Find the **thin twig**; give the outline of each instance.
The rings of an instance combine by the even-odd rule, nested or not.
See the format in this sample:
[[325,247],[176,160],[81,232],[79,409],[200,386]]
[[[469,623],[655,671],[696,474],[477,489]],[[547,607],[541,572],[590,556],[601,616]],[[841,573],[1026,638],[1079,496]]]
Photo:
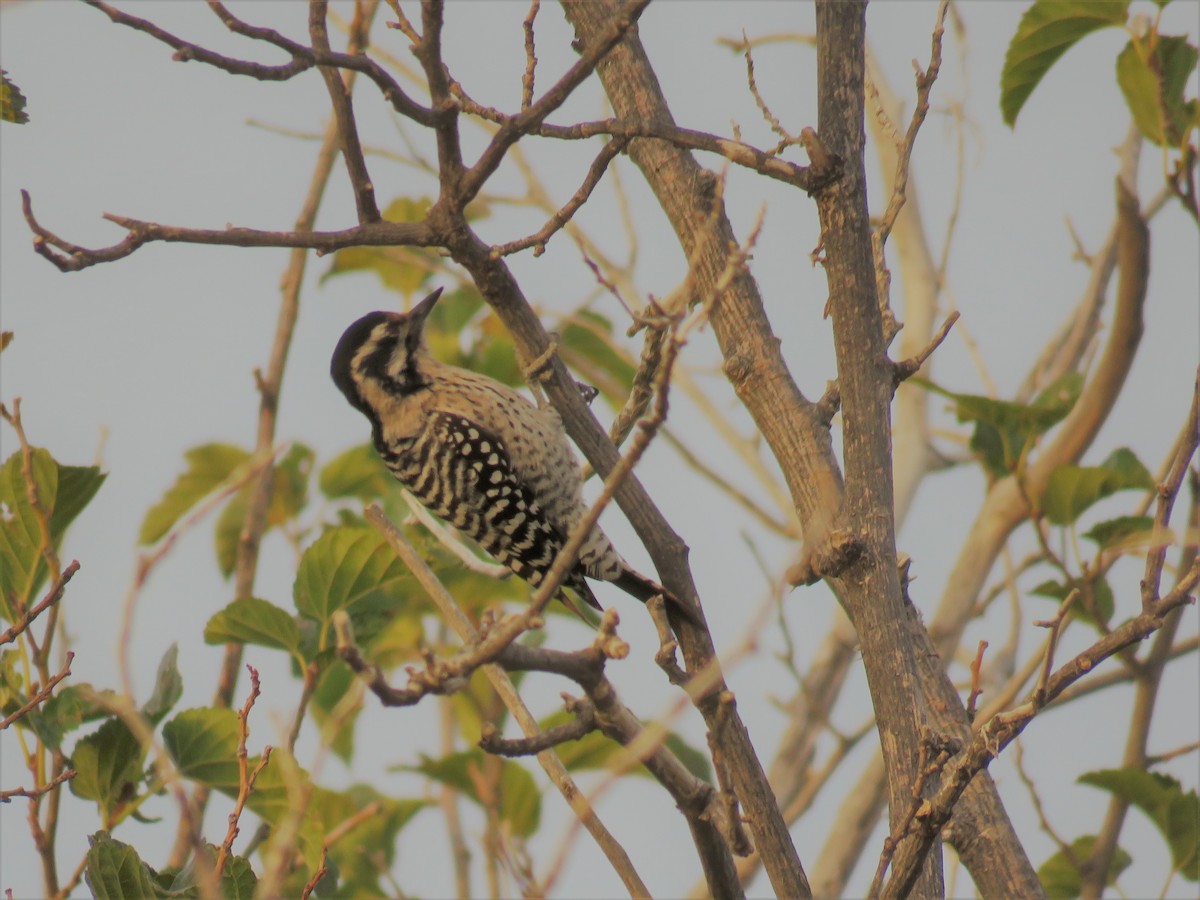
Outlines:
[[582,184],[563,207],[556,212],[544,226],[532,235],[494,247],[492,251],[496,256],[505,256],[530,247],[534,247],[534,257],[544,254],[546,242],[558,231],[562,229],[589,198],[603,176],[609,164],[625,147],[629,139],[620,136],[607,142],[592,163]]
[[235,17],[218,0],[209,0],[209,6],[222,22],[234,33],[276,46],[292,56],[292,62],[279,66],[269,66],[223,56],[196,44],[180,39],[150,22],[125,13],[97,0],[87,0],[88,4],[104,13],[115,23],[143,32],[175,49],[175,60],[183,62],[198,61],[230,73],[268,81],[287,80],[315,65],[331,66],[363,73],[374,82],[386,99],[399,114],[424,125],[430,125],[433,112],[411,100],[384,68],[360,53],[340,53],[324,52],[290,40],[271,29],[248,25]]
[[526,57],[526,67],[522,77],[521,110],[527,110],[532,105],[537,61],[535,41],[534,23],[540,9],[540,0],[532,0],[530,9],[522,24],[524,37],[524,45]]
[[66,585],[78,570],[80,565],[76,559],[70,563],[61,573],[42,600],[32,608],[26,610],[22,616],[0,635],[0,645],[10,643],[16,640],[42,612],[61,600]]
[[50,697],[55,687],[65,678],[71,674],[71,665],[75,655],[73,651],[67,651],[65,666],[56,674],[50,677],[41,688],[34,684],[35,693],[26,703],[0,721],[0,730],[4,730]]
[[956,309],[947,317],[938,331],[924,348],[914,356],[894,364],[894,378],[897,385],[901,382],[915,375],[938,347],[944,342],[951,329],[960,318],[960,314]]
[[104,214],[104,218],[126,229],[126,237],[112,246],[91,249],[69,242],[42,226],[35,218],[28,192],[21,190],[22,206],[26,221],[34,235],[34,250],[64,272],[75,272],[100,263],[111,262],[128,256],[147,243],[158,242],[245,247],[279,247],[313,249],[321,255],[351,246],[390,246],[395,245],[432,246],[438,242],[427,224],[376,221],[339,231],[323,232],[306,230],[284,231],[266,231],[248,228],[200,229],[159,224],[113,214]]
[[251,772],[249,768],[247,744],[249,733],[249,714],[261,692],[258,671],[251,666],[247,666],[252,689],[238,715],[239,735],[236,755],[238,766],[238,793],[233,810],[228,817],[228,826],[226,836],[217,854],[214,869],[217,879],[221,876],[226,860],[232,852],[232,844],[240,832],[239,824],[240,818],[258,777],[268,764],[272,749],[269,745],[264,748],[260,761]]
[[[338,126],[340,149],[349,174],[354,194],[359,223],[364,225],[380,221],[381,217],[359,139],[349,85],[336,68],[321,66],[319,70],[325,82]],[[309,31],[314,50],[325,55],[331,53],[326,22],[327,0],[309,0]]]
[[77,772],[73,769],[66,769],[52,780],[39,787],[31,789],[20,788],[8,790],[0,790],[0,803],[8,803],[15,797],[22,797],[34,799],[43,795],[76,776]]
[[594,706],[590,703],[577,700],[569,700],[567,709],[575,717],[569,722],[543,731],[537,735],[522,739],[501,739],[493,725],[485,723],[478,746],[486,752],[509,757],[529,756],[568,742],[577,740],[597,729]]
[[988,646],[987,640],[980,640],[975,658],[970,667],[971,677],[970,690],[965,710],[968,721],[974,720],[978,698],[984,692],[981,683],[981,672],[984,654]]

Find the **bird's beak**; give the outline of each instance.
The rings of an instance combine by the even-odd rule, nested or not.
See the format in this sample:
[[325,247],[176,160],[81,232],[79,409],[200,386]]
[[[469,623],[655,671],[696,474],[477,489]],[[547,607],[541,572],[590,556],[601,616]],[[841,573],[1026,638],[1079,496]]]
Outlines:
[[418,332],[431,312],[443,292],[443,288],[438,288],[417,304],[409,314],[410,320],[418,326]]

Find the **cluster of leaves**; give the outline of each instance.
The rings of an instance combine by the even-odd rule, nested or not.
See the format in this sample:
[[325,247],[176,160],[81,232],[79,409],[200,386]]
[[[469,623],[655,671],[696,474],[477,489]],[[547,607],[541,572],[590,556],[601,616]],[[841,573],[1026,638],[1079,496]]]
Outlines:
[[1187,83],[1197,67],[1198,49],[1186,37],[1160,34],[1158,17],[1171,0],[1154,0],[1159,15],[1152,21],[1129,15],[1130,0],[1036,0],[1025,13],[1007,52],[1001,78],[1001,109],[1007,124],[1013,125],[1024,104],[1050,68],[1071,46],[1090,33],[1109,27],[1124,27],[1131,37],[1116,59],[1116,79],[1136,124],[1146,139],[1159,146],[1184,147],[1193,131],[1200,128],[1200,99],[1184,97]]
[[[1083,387],[1083,376],[1069,373],[1046,388],[1029,404],[949,391],[924,381],[923,386],[950,399],[958,420],[973,427],[969,445],[977,462],[990,480],[1011,476],[1023,482],[1028,460],[1042,438],[1069,415]],[[1077,592],[1078,596],[1071,615],[1105,633],[1115,612],[1114,594],[1104,574],[1119,555],[1144,551],[1154,541],[1169,540],[1169,535],[1155,535],[1153,518],[1145,515],[1123,515],[1097,521],[1080,535],[1095,545],[1097,562],[1074,572],[1060,557],[1046,560],[1059,574],[1033,587],[1029,593],[1062,602]],[[1194,790],[1185,794],[1180,784],[1167,776],[1138,769],[1086,772],[1078,781],[1110,791],[1144,812],[1154,823],[1170,847],[1174,872],[1192,881],[1200,880],[1200,800]],[[1051,472],[1036,503],[1035,528],[1043,522],[1061,531],[1065,543],[1073,544],[1085,515],[1104,499],[1124,490],[1153,491],[1156,483],[1148,470],[1130,449],[1120,447],[1097,465],[1060,465]],[[1081,886],[1080,864],[1087,859],[1097,838],[1086,834],[1052,856],[1038,871],[1050,897],[1077,897]],[[1110,876],[1110,884],[1133,862],[1128,853],[1117,847]]]
[[[1081,775],[1077,781],[1110,792],[1145,814],[1164,838],[1171,853],[1172,871],[1191,881],[1200,881],[1200,799],[1195,790],[1185,793],[1178,781],[1163,774],[1132,768],[1093,771]],[[1038,874],[1051,899],[1079,897],[1082,885],[1080,863],[1088,858],[1097,839],[1095,835],[1086,835],[1078,838],[1039,867]],[[1109,875],[1109,883],[1114,885],[1121,872],[1133,862],[1128,853],[1117,847]]]
[[[973,426],[969,446],[990,480],[1010,476],[1023,480],[1029,455],[1041,439],[1071,412],[1083,386],[1083,376],[1073,372],[1053,382],[1028,404],[971,394],[954,393],[923,381],[924,386],[952,400],[958,421]],[[1062,530],[1073,541],[1082,517],[1103,499],[1123,490],[1151,491],[1155,484],[1151,474],[1131,450],[1121,447],[1095,466],[1060,465],[1050,473],[1040,497],[1036,498],[1039,508],[1037,517]],[[1073,573],[1061,564],[1059,578],[1045,580],[1030,590],[1033,595],[1051,598],[1061,603],[1078,590],[1080,597],[1072,614],[1104,631],[1114,613],[1114,595],[1105,577],[1106,566],[1084,567],[1083,573]],[[1097,552],[1105,555],[1108,564],[1120,554],[1143,550],[1154,537],[1152,517],[1123,515],[1097,522],[1081,535],[1096,545]]]
[[4,70],[0,68],[0,121],[12,122],[18,124],[26,124],[30,120],[26,110],[26,98],[16,84],[12,81]]

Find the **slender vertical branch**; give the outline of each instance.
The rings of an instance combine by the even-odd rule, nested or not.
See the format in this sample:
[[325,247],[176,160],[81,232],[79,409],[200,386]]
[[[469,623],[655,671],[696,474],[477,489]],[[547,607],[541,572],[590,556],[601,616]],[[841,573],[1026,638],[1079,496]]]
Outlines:
[[[299,309],[301,287],[308,257],[306,249],[296,248],[291,251],[281,282],[281,302],[267,367],[259,383],[260,396],[255,451],[256,455],[269,456],[274,445],[281,388]],[[260,547],[274,488],[274,467],[268,464],[251,488],[249,504],[238,541],[234,572],[234,600],[253,596]],[[333,169],[339,146],[339,130],[337,121],[331,121],[325,131],[306,195],[295,223],[295,231],[312,231],[320,204]],[[242,659],[242,645],[230,644],[226,646],[214,700],[214,705],[227,707],[231,704]],[[366,46],[371,22],[379,0],[368,0],[350,38],[350,53],[358,53]],[[190,849],[191,836],[184,834],[182,820],[169,860],[170,865],[182,866]],[[202,819],[210,791],[199,784],[191,796],[197,822]],[[346,72],[342,77],[348,92],[353,85],[355,72]]]

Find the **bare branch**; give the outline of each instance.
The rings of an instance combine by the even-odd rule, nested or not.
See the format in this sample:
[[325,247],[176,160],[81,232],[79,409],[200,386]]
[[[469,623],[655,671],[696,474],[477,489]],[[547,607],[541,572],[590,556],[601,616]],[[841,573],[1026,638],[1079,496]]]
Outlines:
[[635,24],[649,3],[649,0],[629,0],[610,19],[606,27],[581,54],[580,58],[542,97],[518,114],[504,121],[474,166],[466,172],[459,186],[458,201],[465,206],[478,192],[484,183],[499,166],[510,146],[526,134],[533,132],[548,116],[562,105],[570,95],[594,70],[596,66]]
[[258,777],[268,764],[272,748],[268,746],[264,748],[260,761],[251,772],[249,768],[247,744],[249,733],[249,715],[260,693],[259,673],[251,666],[247,666],[251,683],[251,690],[242,708],[238,713],[239,735],[236,753],[239,777],[238,782],[238,792],[233,810],[228,817],[228,825],[226,837],[218,851],[214,865],[215,876],[219,878],[223,870],[225,863],[232,851],[232,846],[240,830],[239,824],[240,818]]
[[0,645],[13,642],[20,634],[24,632],[41,613],[61,600],[66,585],[78,570],[80,566],[78,561],[72,561],[61,573],[42,600],[33,607],[25,611],[23,615],[0,635]]
[[526,110],[531,106],[533,96],[537,61],[535,42],[534,22],[540,9],[540,0],[532,0],[529,11],[523,22],[524,44],[526,56],[526,67],[522,77],[522,86],[521,109]]
[[1159,596],[1161,575],[1165,562],[1167,543],[1163,538],[1168,532],[1167,526],[1179,491],[1188,468],[1200,442],[1200,370],[1198,370],[1191,405],[1182,434],[1182,438],[1165,480],[1158,487],[1158,502],[1154,519],[1153,534],[1150,551],[1147,555],[1145,571],[1141,584],[1143,612],[1152,609]]
[[386,246],[400,244],[431,246],[438,242],[426,223],[399,223],[377,221],[336,232],[296,231],[267,231],[231,226],[224,229],[196,229],[148,222],[107,213],[103,217],[126,229],[128,233],[121,242],[105,248],[91,249],[66,241],[42,226],[35,218],[29,193],[21,190],[25,219],[34,234],[34,249],[64,272],[75,272],[97,264],[114,261],[128,256],[147,243],[158,242],[245,247],[283,247],[313,249],[321,255],[350,246]]
[[287,80],[317,64],[361,72],[373,81],[387,100],[398,113],[423,125],[432,124],[432,112],[408,97],[395,80],[379,65],[364,55],[322,52],[290,40],[271,29],[251,26],[236,18],[217,0],[209,0],[209,6],[225,25],[234,33],[276,46],[292,56],[292,62],[278,66],[272,66],[226,57],[175,36],[148,21],[120,11],[99,0],[87,0],[88,4],[101,11],[115,23],[143,32],[175,49],[177,62],[198,61],[237,75],[242,75],[261,80]]
[[71,673],[71,666],[75,653],[68,650],[64,667],[47,681],[44,686],[32,685],[34,692],[33,696],[22,706],[0,721],[0,731],[5,729],[45,701],[51,696],[55,687]]
[[8,803],[15,797],[22,797],[33,799],[40,797],[53,790],[77,775],[76,770],[66,769],[53,779],[42,786],[32,789],[19,788],[8,790],[0,790],[0,803]]
[[[320,65],[319,70],[326,84],[337,123],[343,159],[346,163],[354,193],[359,222],[363,224],[378,222],[381,218],[360,142],[349,88],[337,68]],[[311,0],[309,7],[309,30],[314,50],[327,55],[331,52],[326,24],[327,0]]]
[[534,256],[540,256],[545,250],[545,245],[551,236],[564,227],[579,209],[588,199],[606,171],[609,164],[625,147],[629,139],[621,136],[606,143],[591,165],[581,186],[561,209],[557,211],[539,231],[527,237],[493,247],[492,252],[497,256],[506,256],[529,247],[534,247]]
[[487,752],[508,757],[515,757],[533,755],[567,742],[578,740],[596,729],[595,710],[591,703],[566,697],[568,710],[574,717],[570,722],[549,729],[529,738],[508,740],[500,738],[494,726],[486,722],[478,745]]
[[924,349],[914,356],[894,364],[894,378],[897,385],[901,382],[915,375],[948,335],[951,329],[960,317],[959,311],[954,311],[946,319],[941,327]]
[[1047,677],[1023,704],[1010,711],[997,714],[985,723],[971,744],[947,765],[938,790],[929,800],[928,813],[922,817],[922,827],[915,839],[905,844],[898,853],[891,878],[883,892],[882,897],[904,897],[919,871],[926,850],[949,819],[958,800],[975,775],[1016,738],[1040,711],[1055,700],[1066,688],[1094,669],[1104,660],[1141,641],[1164,625],[1164,617],[1174,610],[1195,601],[1189,593],[1200,580],[1200,563],[1194,563],[1174,589],[1151,607],[1106,635]]
[[[812,193],[839,177],[841,173],[841,160],[837,156],[816,154],[810,149],[811,167],[800,166],[738,140],[723,138],[704,132],[678,127],[668,122],[647,122],[622,119],[609,119],[567,126],[541,125],[530,132],[535,135],[566,140],[578,140],[600,135],[605,135],[662,140],[684,149],[699,150],[719,155],[738,165]],[[478,108],[469,108],[470,112],[479,112]]]
[[[301,289],[309,255],[297,246],[290,254],[280,282],[281,300],[267,365],[260,389],[255,447],[257,453],[266,455],[274,444],[284,374],[298,315]],[[234,570],[234,599],[249,597],[253,593],[262,536],[265,531],[274,489],[274,467],[265,467],[253,485],[238,541]],[[330,120],[324,131],[307,189],[292,230],[300,233],[311,232],[335,162],[338,133],[337,123]],[[242,645],[230,644],[226,646],[215,694],[217,704],[231,706],[242,659]],[[349,48],[356,53],[368,44],[371,22],[378,4],[369,2],[357,10],[349,41]],[[292,750],[308,702],[315,687],[315,673],[310,667],[305,674],[305,685],[294,719],[288,746]],[[188,851],[190,838],[182,822],[169,861],[175,865],[182,865]],[[208,797],[208,786],[196,785],[191,801],[201,819]],[[345,74],[348,90],[355,73]]]
[[914,110],[900,150],[891,198],[876,231],[880,247],[885,244],[898,215],[905,202],[911,155],[917,135],[928,113],[930,93],[940,71],[945,16],[949,5],[949,0],[940,0],[935,25],[932,33],[930,62],[923,72],[915,62],[917,93]]

